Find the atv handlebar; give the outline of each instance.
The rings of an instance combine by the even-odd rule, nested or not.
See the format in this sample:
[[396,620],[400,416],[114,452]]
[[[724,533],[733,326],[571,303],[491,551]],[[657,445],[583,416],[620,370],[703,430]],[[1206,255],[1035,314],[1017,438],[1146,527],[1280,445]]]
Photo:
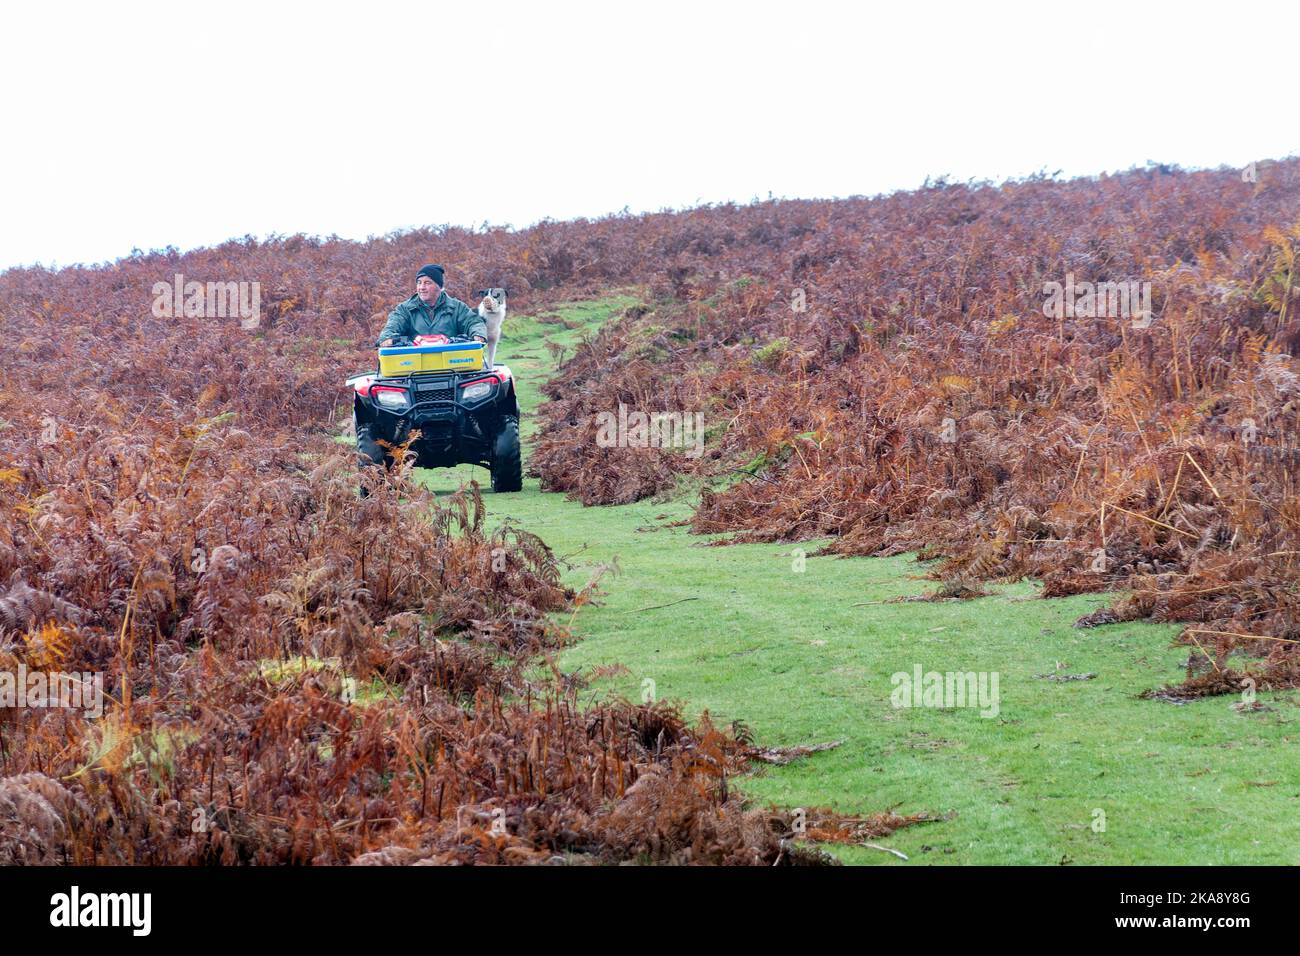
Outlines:
[[[410,337],[398,335],[390,337],[387,341],[388,345],[381,344],[377,347],[411,347],[414,343]],[[448,338],[448,344],[472,342],[477,340],[472,337],[453,336]]]

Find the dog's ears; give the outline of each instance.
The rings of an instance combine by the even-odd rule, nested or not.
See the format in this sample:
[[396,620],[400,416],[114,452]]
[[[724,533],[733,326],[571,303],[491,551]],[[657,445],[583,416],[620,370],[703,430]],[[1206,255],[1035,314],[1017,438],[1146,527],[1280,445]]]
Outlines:
[[475,295],[482,297],[488,296],[488,290],[476,290]]

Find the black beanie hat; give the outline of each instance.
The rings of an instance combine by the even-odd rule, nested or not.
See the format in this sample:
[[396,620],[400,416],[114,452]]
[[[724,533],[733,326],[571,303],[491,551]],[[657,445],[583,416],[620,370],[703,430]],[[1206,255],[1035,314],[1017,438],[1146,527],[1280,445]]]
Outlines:
[[440,288],[444,286],[444,269],[441,265],[432,264],[423,266],[419,271],[416,277],[423,276],[427,276],[436,283]]

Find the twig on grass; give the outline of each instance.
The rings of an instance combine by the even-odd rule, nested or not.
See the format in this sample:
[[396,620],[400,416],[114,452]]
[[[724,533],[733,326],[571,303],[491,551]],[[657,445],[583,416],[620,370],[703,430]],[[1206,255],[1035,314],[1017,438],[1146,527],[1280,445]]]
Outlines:
[[908,856],[897,850],[873,843],[865,842],[859,845],[869,848],[889,853],[905,861],[909,860]]
[[698,597],[689,597],[665,604],[654,605],[636,609],[628,613],[635,613],[655,609],[665,608],[688,601],[694,600],[698,600]]

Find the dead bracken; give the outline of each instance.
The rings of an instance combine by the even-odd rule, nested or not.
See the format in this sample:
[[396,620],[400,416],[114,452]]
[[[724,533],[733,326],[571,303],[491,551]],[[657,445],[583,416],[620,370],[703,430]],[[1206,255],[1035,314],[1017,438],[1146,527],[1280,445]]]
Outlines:
[[[671,704],[578,704],[578,680],[538,681],[532,664],[572,638],[547,616],[588,599],[562,586],[556,560],[542,540],[517,527],[487,528],[477,486],[438,500],[412,479],[409,460],[360,476],[351,451],[333,439],[346,417],[344,377],[373,363],[374,316],[433,241],[473,284],[507,282],[523,308],[539,308],[629,280],[645,261],[644,244],[671,241],[677,220],[651,217],[654,233],[606,235],[613,224],[547,224],[519,233],[420,232],[373,244],[291,238],[240,242],[178,256],[162,251],[94,269],[14,269],[0,281],[0,671],[43,669],[102,673],[105,711],[97,720],[75,710],[0,708],[0,864],[670,863],[762,865],[827,862],[788,840],[790,813],[746,809],[732,782],[766,752],[705,718],[690,724]],[[261,327],[250,331],[233,320],[151,316],[151,287],[179,272],[196,278],[236,273],[261,282]]]

